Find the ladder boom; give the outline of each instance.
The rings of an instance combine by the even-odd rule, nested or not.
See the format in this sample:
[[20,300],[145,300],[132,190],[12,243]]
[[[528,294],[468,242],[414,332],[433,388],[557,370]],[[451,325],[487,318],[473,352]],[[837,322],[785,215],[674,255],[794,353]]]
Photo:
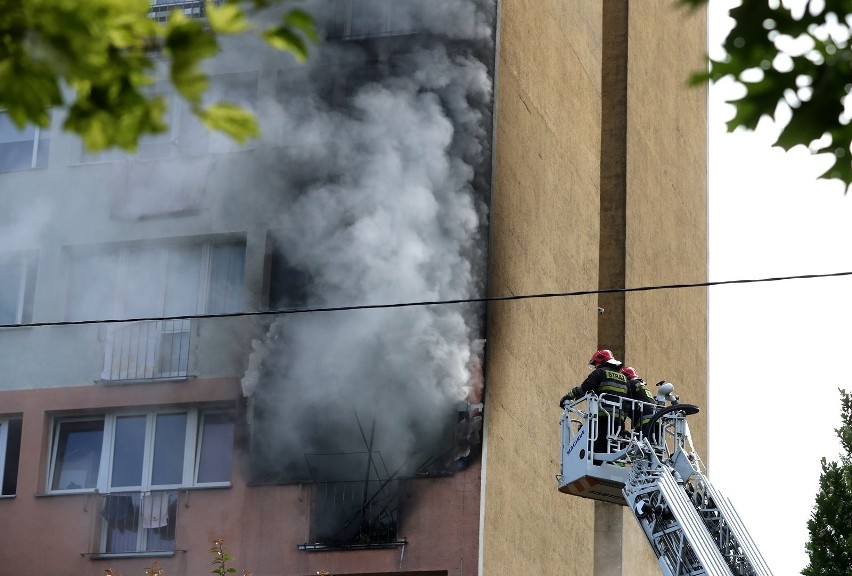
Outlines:
[[[653,406],[654,415],[642,429],[628,431],[614,427],[610,418],[610,429],[598,429],[597,415],[601,407],[607,409],[608,401],[590,394],[566,407],[562,420],[562,446],[561,473],[557,477],[560,491],[588,498],[627,505],[637,520],[657,558],[664,576],[773,576],[731,502],[720,493],[703,473],[701,461],[693,447],[685,416],[699,412],[698,406],[674,403],[669,407]],[[607,438],[608,453],[594,453],[594,441],[599,435]],[[648,413],[635,405],[631,409],[633,413]]]

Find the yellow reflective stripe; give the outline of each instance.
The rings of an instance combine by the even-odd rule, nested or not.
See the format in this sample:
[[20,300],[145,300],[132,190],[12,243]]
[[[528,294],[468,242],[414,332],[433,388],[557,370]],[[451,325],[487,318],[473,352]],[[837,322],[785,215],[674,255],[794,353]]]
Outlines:
[[627,386],[621,386],[617,384],[613,384],[607,383],[608,384],[603,384],[598,387],[598,392],[613,392],[622,395],[627,396]]

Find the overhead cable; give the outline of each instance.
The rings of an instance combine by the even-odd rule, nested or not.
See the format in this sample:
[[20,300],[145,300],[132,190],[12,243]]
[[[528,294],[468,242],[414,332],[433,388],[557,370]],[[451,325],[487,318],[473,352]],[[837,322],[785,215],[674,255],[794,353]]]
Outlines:
[[415,307],[468,304],[581,296],[600,294],[644,292],[662,290],[697,288],[737,284],[761,283],[794,280],[852,276],[852,271],[830,273],[716,281],[692,283],[663,284],[646,286],[528,294],[437,300],[431,300],[391,303],[280,309],[272,310],[227,313],[109,319],[43,322],[35,322],[19,324],[0,324],[0,329],[16,328],[127,323],[149,321],[166,321],[261,316],[272,316],[296,314],[336,312]]

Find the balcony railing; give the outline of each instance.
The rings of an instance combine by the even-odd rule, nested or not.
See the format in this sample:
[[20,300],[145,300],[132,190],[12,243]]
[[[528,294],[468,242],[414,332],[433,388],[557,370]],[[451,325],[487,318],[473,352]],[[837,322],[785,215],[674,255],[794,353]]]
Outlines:
[[393,547],[402,544],[397,535],[399,506],[398,499],[399,482],[395,480],[374,480],[367,482],[339,482],[317,483],[312,485],[312,501],[310,535],[311,542],[300,546],[303,550],[314,550]]
[[118,381],[186,378],[188,369],[190,337],[190,320],[164,320],[162,321],[144,321],[112,325],[107,332],[102,379],[106,381]]
[[93,544],[93,553],[97,555],[126,555],[174,552],[178,505],[178,492],[174,490],[163,491],[110,493],[101,496],[100,509],[100,517],[96,523],[92,540]]

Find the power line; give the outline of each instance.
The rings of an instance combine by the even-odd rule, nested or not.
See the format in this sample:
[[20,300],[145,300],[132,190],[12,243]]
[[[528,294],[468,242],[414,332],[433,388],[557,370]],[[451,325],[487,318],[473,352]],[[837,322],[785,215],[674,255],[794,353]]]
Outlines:
[[580,296],[599,294],[643,292],[662,290],[710,287],[724,285],[775,282],[780,281],[852,276],[852,271],[842,272],[748,279],[653,285],[648,286],[542,293],[442,300],[415,301],[409,302],[284,309],[275,310],[208,314],[185,315],[162,317],[141,317],[135,318],[45,322],[37,322],[22,324],[0,324],[0,329],[39,327],[126,323],[148,321],[165,321],[259,316],[274,316],[296,314],[352,311],[431,306],[467,304]]

